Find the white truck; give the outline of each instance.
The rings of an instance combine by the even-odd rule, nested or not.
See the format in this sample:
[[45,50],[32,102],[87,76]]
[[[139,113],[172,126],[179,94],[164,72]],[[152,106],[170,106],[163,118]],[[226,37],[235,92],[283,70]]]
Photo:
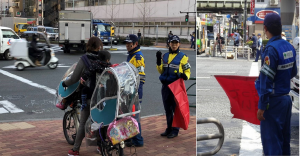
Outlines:
[[15,32],[19,34],[19,35],[25,31],[27,31],[27,27],[30,25],[27,23],[27,18],[11,17],[2,17],[1,22],[1,26],[8,27],[14,30]]
[[75,50],[84,51],[87,43],[90,38],[92,35],[92,14],[90,11],[70,10],[65,10],[63,11],[59,11],[59,39],[59,44],[62,45],[62,50],[63,48],[64,53],[70,53],[70,50]]

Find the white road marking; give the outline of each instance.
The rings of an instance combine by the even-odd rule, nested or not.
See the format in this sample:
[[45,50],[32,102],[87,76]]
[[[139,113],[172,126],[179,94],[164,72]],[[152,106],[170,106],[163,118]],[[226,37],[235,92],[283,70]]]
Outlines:
[[[13,65],[8,66],[2,67],[3,68],[9,69],[13,69],[17,68]],[[71,67],[69,66],[65,66],[62,64],[58,64],[57,68],[58,67]]]
[[219,73],[217,74],[221,73],[219,74],[226,73],[232,74],[237,72],[226,72],[218,71],[220,72],[216,71],[218,72],[206,72],[209,73]]
[[211,90],[209,89],[197,89],[198,91],[202,90],[200,91],[205,90],[203,91],[207,90]]
[[[241,139],[239,155],[242,156],[262,156],[263,154],[262,150],[262,146],[260,132],[260,127],[259,125],[255,125],[245,121],[243,121],[243,125]],[[254,63],[254,61],[251,66],[249,76],[258,76],[259,72],[258,67],[258,63]]]
[[1,103],[5,109],[11,113],[16,113],[25,112],[23,110],[16,107],[17,106],[12,103],[6,100],[2,100],[4,101],[0,101],[0,105]]
[[27,84],[32,86],[35,87],[43,89],[51,94],[55,95],[56,91],[55,90],[50,88],[43,85],[38,84],[26,79],[16,75],[10,73],[6,71],[0,69],[0,73],[2,73],[2,74],[15,79]]
[[212,77],[197,77],[197,79],[203,79],[210,78]]
[[0,114],[9,113],[7,110],[2,107],[0,107]]

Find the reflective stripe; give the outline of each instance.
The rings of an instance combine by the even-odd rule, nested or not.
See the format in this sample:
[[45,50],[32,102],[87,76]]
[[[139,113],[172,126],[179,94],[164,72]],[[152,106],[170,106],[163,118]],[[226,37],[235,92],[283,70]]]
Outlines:
[[264,64],[262,68],[266,69],[266,70],[272,74],[274,77],[276,73],[276,72],[269,67],[268,65]]
[[138,68],[137,66],[137,70],[140,72],[144,72],[144,67],[143,66],[139,66]]
[[290,62],[292,63],[282,64],[284,65],[278,65],[277,71],[278,70],[284,70],[289,69],[293,67],[294,62]]
[[265,74],[267,76],[273,80],[274,79],[274,75],[270,72],[267,70],[265,69],[267,68],[262,68],[261,71],[261,73]]
[[168,67],[168,64],[163,64],[163,67]]
[[188,63],[182,66],[182,67],[184,71],[191,68],[190,64]]
[[174,68],[179,69],[179,65],[169,64],[170,69],[171,68]]

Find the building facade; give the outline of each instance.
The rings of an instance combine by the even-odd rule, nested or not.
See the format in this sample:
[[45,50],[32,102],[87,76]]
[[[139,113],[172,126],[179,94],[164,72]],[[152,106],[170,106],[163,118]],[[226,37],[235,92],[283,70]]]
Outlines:
[[196,4],[195,0],[73,0],[66,0],[65,2],[66,10],[90,10],[93,14],[93,19],[101,19],[107,22],[113,22],[116,26],[115,34],[117,35],[124,36],[130,33],[136,34],[140,28],[141,33],[146,37],[166,37],[170,30],[175,35],[186,38],[189,38],[190,34],[195,31],[195,19],[196,13],[189,13],[189,21],[185,23],[185,17],[186,13],[180,13],[180,11],[185,12],[196,12]]

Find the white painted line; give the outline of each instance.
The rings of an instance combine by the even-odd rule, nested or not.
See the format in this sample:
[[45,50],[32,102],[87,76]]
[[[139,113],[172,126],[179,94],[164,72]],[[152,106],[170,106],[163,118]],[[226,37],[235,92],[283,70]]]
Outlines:
[[258,67],[258,63],[257,62],[253,62],[251,66],[249,76],[258,76],[259,74]]
[[[9,69],[13,69],[17,68],[13,65],[8,66],[2,67],[3,68]],[[59,63],[57,67],[71,67],[69,66],[65,66],[60,64]]]
[[219,71],[221,72],[206,72],[209,73],[228,73],[232,74],[233,73],[237,73],[235,72],[225,72]]
[[23,110],[16,107],[17,106],[12,103],[6,100],[2,100],[4,101],[0,101],[0,105],[1,103],[5,109],[6,108],[10,113],[16,113],[25,112]]
[[[249,123],[245,121],[243,121],[243,125],[241,139],[239,155],[242,156],[263,156],[261,139],[260,130],[260,126]],[[251,66],[249,76],[258,76],[259,72],[258,71],[258,63],[253,62]]]
[[0,73],[2,73],[2,74],[15,79],[27,84],[32,86],[35,87],[43,89],[51,94],[55,95],[56,91],[53,89],[47,87],[43,85],[38,84],[26,79],[16,75],[10,73],[6,71],[0,69]]
[[0,108],[0,114],[9,113],[7,110],[1,107]]
[[210,78],[212,77],[196,77],[198,80],[198,78],[201,79],[205,79]]
[[127,53],[129,51],[108,51],[111,53]]
[[201,91],[204,90],[202,91],[209,90],[211,89],[196,89],[200,91],[201,90]]

